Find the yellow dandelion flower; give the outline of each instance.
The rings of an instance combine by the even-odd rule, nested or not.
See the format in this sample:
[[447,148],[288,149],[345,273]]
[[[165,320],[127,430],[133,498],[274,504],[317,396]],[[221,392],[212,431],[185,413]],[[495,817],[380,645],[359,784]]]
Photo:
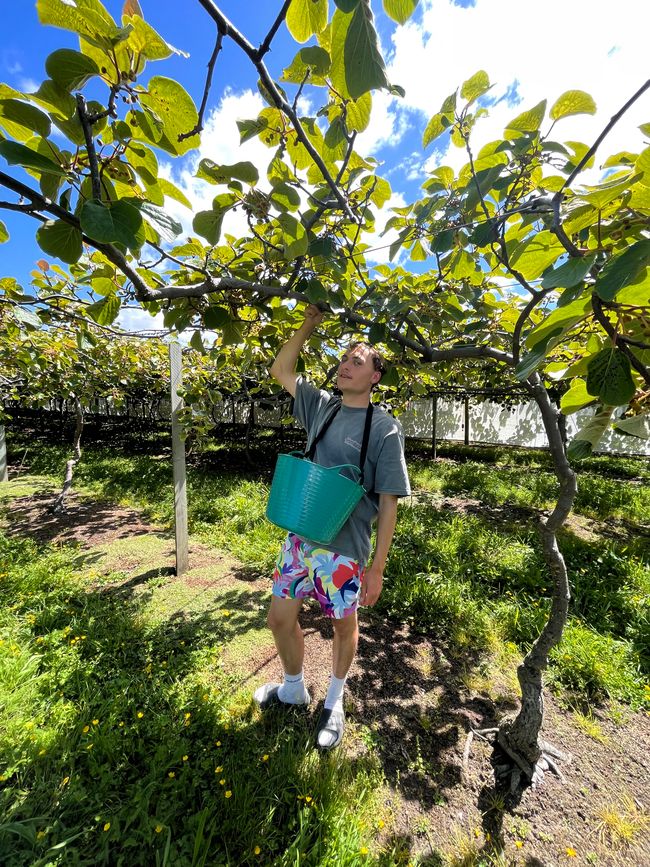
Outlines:
[[162,832],[163,828],[161,825],[157,825],[155,828],[155,833],[159,834],[160,833]]
[[516,839],[515,844],[517,848],[522,848],[524,844],[523,845],[523,841],[519,840],[517,840]]
[[577,851],[571,847],[567,847],[566,852],[567,857],[572,857],[572,858],[577,856]]
[[377,824],[377,826],[380,830],[384,828],[385,827],[385,823],[384,820],[380,819]]
[[138,711],[137,716],[138,720],[139,719],[143,718],[144,715],[142,711]]
[[188,761],[188,755],[183,755],[182,759],[184,763],[185,762]]
[[489,842],[491,841],[491,835],[488,831],[486,834],[486,841]]
[[110,829],[111,825],[111,823],[110,822],[106,822],[103,827],[104,832],[106,832]]
[[254,854],[257,856],[261,854],[261,849],[258,844],[254,849]]
[[226,780],[222,778],[222,779],[219,780],[219,784],[223,786],[226,782]]
[[46,750],[45,749],[41,749],[39,752],[39,756],[42,756],[46,754]]
[[220,747],[222,745],[220,740],[216,740],[218,741],[215,741],[215,746]]
[[477,839],[480,835],[480,833],[478,828],[475,828],[474,831],[474,835]]
[[202,699],[203,701],[207,701],[209,697],[209,695],[210,694],[207,693],[203,694]]
[[175,772],[171,771],[168,773],[168,777],[171,779],[175,778]]
[[84,734],[88,732],[90,729],[89,725],[85,725],[82,730],[82,731]]
[[226,799],[227,799],[231,798],[232,794],[232,791],[228,790],[224,793]]
[[93,719],[92,722],[93,725],[96,726],[99,724],[99,720],[97,719]]
[[268,754],[264,754],[262,757],[262,762],[266,762],[269,760],[269,756]]
[[186,712],[185,714],[185,718],[186,720],[190,718],[191,716],[191,712]]
[[364,846],[362,846],[359,851],[362,856],[367,856],[369,852],[368,848]]
[[67,785],[69,782],[70,778],[71,777],[67,776],[63,778],[62,784],[63,786]]
[[223,770],[223,766],[217,766],[215,769],[215,774],[221,773]]
[[305,799],[306,803],[310,803],[312,801],[312,797],[310,796],[306,796]]
[[124,726],[124,722],[122,721],[119,722],[119,727],[123,727]]
[[37,839],[41,839],[46,836],[46,832],[44,831],[39,831],[36,836],[37,836]]

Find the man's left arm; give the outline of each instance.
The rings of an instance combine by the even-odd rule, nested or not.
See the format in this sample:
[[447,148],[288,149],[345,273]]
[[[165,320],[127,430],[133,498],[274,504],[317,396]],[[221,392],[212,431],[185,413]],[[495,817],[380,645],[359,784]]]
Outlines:
[[360,600],[362,606],[374,606],[381,593],[383,582],[383,573],[396,526],[398,495],[380,493],[379,498],[379,508],[378,512],[375,550],[371,563],[367,568],[363,579]]

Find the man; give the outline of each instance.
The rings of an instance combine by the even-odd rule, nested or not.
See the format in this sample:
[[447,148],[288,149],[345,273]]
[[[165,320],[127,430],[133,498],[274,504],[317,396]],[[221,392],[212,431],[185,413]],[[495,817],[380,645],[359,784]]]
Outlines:
[[[317,725],[317,745],[324,750],[336,747],[342,739],[344,728],[343,690],[358,644],[357,606],[376,604],[382,589],[383,573],[396,523],[398,498],[410,494],[401,426],[390,416],[374,406],[370,416],[370,432],[364,469],[365,494],[333,542],[326,546],[289,534],[279,556],[273,578],[273,594],[267,622],[273,634],[284,671],[283,683],[267,683],[256,691],[253,698],[261,708],[276,701],[290,705],[307,705],[312,701],[303,681],[304,638],[297,618],[304,597],[317,598],[324,614],[332,619],[334,632],[331,679],[322,714]],[[336,380],[342,397],[339,401],[295,374],[296,363],[304,345],[322,320],[322,313],[313,305],[308,305],[302,325],[280,351],[269,372],[295,398],[293,414],[308,431],[308,446],[329,421],[325,434],[317,442],[314,461],[322,465],[359,464],[371,392],[383,374],[382,356],[364,343],[353,344],[342,356]],[[376,547],[371,559],[371,525],[377,519]]]

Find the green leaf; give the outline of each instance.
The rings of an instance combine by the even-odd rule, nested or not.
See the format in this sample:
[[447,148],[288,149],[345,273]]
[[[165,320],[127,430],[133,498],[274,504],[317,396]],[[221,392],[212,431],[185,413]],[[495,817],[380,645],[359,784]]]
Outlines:
[[614,430],[620,433],[627,435],[646,439],[650,438],[650,413],[644,413],[633,416],[617,421],[614,425]]
[[567,252],[555,235],[549,231],[545,230],[526,239],[516,247],[510,258],[511,264],[527,280],[533,280],[540,276],[544,271],[562,255]]
[[140,210],[125,200],[114,202],[108,205],[88,200],[84,204],[80,212],[80,221],[82,229],[90,238],[103,243],[117,243],[122,244],[132,251],[138,251],[145,240],[145,234],[142,216]]
[[58,85],[67,91],[81,89],[91,77],[100,73],[97,63],[91,58],[77,51],[64,48],[53,52],[46,58],[45,67],[50,78]]
[[14,317],[17,319],[30,329],[40,329],[44,322],[34,313],[30,310],[27,310],[19,306],[13,308]]
[[563,329],[560,327],[556,327],[542,339],[533,346],[531,351],[520,360],[515,369],[515,377],[521,381],[526,380],[542,363],[546,354],[547,349],[553,340],[561,335]]
[[194,217],[192,226],[195,232],[203,237],[212,245],[217,244],[220,238],[223,220],[225,214],[225,210],[198,211]]
[[187,196],[171,182],[164,178],[158,178],[157,182],[162,192],[165,196],[173,199],[184,205],[186,207],[191,210],[193,207]]
[[604,406],[601,410],[596,413],[592,418],[588,420],[578,433],[570,444],[566,454],[570,460],[581,460],[591,455],[594,449],[608,428],[615,408],[614,406]]
[[314,34],[318,34],[326,27],[328,18],[328,0],[292,0],[287,12],[286,23],[290,33],[297,42],[304,43]]
[[48,158],[19,143],[5,140],[0,143],[0,156],[3,156],[10,165],[20,165],[27,169],[31,169],[38,172],[45,172],[65,177],[67,172]]
[[386,75],[384,63],[378,48],[378,38],[374,27],[370,0],[359,0],[353,12],[348,14],[336,9],[332,22],[332,66],[331,75],[335,88],[344,95],[357,99],[367,92],[377,88],[388,88],[389,84]]
[[4,243],[9,240],[10,236],[5,224],[0,220],[0,243]]
[[620,350],[614,347],[610,347],[599,352],[593,357],[588,366],[587,389],[590,394],[599,398],[602,403],[614,406],[627,404],[637,391],[631,373],[631,366],[628,357]]
[[257,169],[251,162],[241,162],[231,165],[220,165],[209,159],[202,159],[197,170],[196,177],[207,180],[212,183],[220,184],[227,183],[233,179],[240,180],[250,185],[256,184],[259,180],[259,174]]
[[99,0],[74,0],[74,4],[68,0],[37,0],[37,11],[40,22],[71,31],[95,40],[102,37],[110,44],[110,40],[116,38],[119,33],[119,28]]
[[597,254],[591,254],[581,258],[575,257],[570,258],[562,265],[554,270],[544,272],[544,274],[541,285],[543,289],[551,289],[560,287],[567,289],[580,284],[593,265]]
[[643,239],[637,242],[622,253],[612,257],[603,269],[597,279],[594,287],[599,297],[606,301],[612,301],[623,287],[634,282],[642,270],[650,264],[650,240]]
[[369,92],[360,97],[356,100],[351,100],[347,103],[346,110],[346,125],[349,132],[355,131],[362,132],[367,128],[370,121],[372,106],[372,94]]
[[189,344],[191,348],[202,354],[205,353],[205,349],[200,331],[197,328],[194,332],[190,340]]
[[575,378],[572,382],[568,391],[561,397],[560,404],[560,408],[563,414],[569,415],[595,402],[596,398],[587,391],[586,383],[583,379]]
[[342,12],[347,13],[354,11],[360,0],[335,0],[335,4]]
[[579,298],[570,304],[563,307],[557,307],[553,310],[527,334],[525,344],[531,349],[541,340],[545,338],[549,331],[555,331],[559,326],[562,334],[566,333],[585,317],[591,311],[591,301],[589,296]]
[[423,135],[423,146],[425,148],[453,125],[453,119],[447,115],[442,113],[438,113],[431,118],[427,126]]
[[288,259],[294,259],[305,254],[308,249],[308,240],[306,232],[301,223],[294,217],[287,213],[279,214],[278,221],[283,230],[283,236],[282,240],[284,252]]
[[555,121],[563,117],[579,114],[596,114],[596,105],[593,99],[588,93],[578,90],[569,90],[562,94],[551,107],[550,114],[551,119]]
[[543,100],[533,108],[519,115],[506,125],[506,135],[509,131],[530,132],[536,132],[540,127],[546,112],[547,100]]
[[35,107],[19,100],[12,99],[0,100],[0,126],[7,135],[24,142],[31,138],[34,132],[45,138],[49,136],[51,129],[51,122],[48,116]]
[[179,136],[194,129],[198,122],[198,112],[189,94],[179,83],[172,79],[156,76],[149,81],[146,92],[139,97],[142,106],[149,109],[161,120],[161,139],[150,138],[155,144],[173,155],[181,155],[198,146],[201,138],[196,134],[179,142]]
[[[138,204],[139,209],[144,218],[159,232],[161,239],[171,244],[183,230],[182,224],[172,218],[163,207],[145,201]],[[136,200],[132,200],[132,204],[135,204]]]
[[153,61],[167,58],[173,53],[188,58],[188,54],[175,48],[169,44],[139,15],[126,15],[122,18],[123,24],[131,26],[132,30],[128,37],[127,44],[128,48],[148,59]]
[[106,297],[90,305],[86,309],[87,313],[98,325],[109,326],[115,321],[119,313],[121,304],[119,297],[115,294]]
[[280,210],[284,211],[289,210],[296,210],[300,204],[300,195],[296,189],[284,183],[280,183],[275,185],[270,195],[271,202]]
[[213,330],[224,328],[231,320],[230,312],[225,308],[218,306],[210,306],[203,314],[203,321],[206,328]]
[[418,5],[419,0],[383,0],[383,6],[384,10],[389,17],[400,24],[404,24],[413,14]]
[[488,75],[485,71],[480,70],[469,79],[464,82],[461,88],[461,97],[467,101],[469,105],[491,88]]
[[297,53],[289,67],[284,68],[281,81],[300,84],[307,78],[309,84],[325,86],[327,82],[325,78],[331,67],[331,59],[329,53],[323,48],[319,46],[310,46],[302,49]]
[[72,264],[78,261],[81,256],[83,248],[82,243],[82,234],[78,229],[61,220],[50,220],[40,226],[36,233],[36,241],[44,252],[57,257],[68,264]]
[[427,252],[420,241],[418,239],[411,248],[410,255],[410,259],[413,261],[426,261],[429,257]]

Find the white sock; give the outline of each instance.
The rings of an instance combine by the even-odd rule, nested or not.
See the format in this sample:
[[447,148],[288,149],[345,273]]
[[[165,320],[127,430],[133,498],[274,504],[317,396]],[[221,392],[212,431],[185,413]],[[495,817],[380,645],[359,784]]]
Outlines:
[[343,696],[347,675],[342,678],[337,678],[332,673],[328,690],[324,704],[324,709],[335,710],[343,713]]
[[291,675],[284,673],[283,682],[278,691],[278,697],[282,702],[290,704],[309,704],[311,699],[304,682],[304,673],[302,669],[299,674]]

